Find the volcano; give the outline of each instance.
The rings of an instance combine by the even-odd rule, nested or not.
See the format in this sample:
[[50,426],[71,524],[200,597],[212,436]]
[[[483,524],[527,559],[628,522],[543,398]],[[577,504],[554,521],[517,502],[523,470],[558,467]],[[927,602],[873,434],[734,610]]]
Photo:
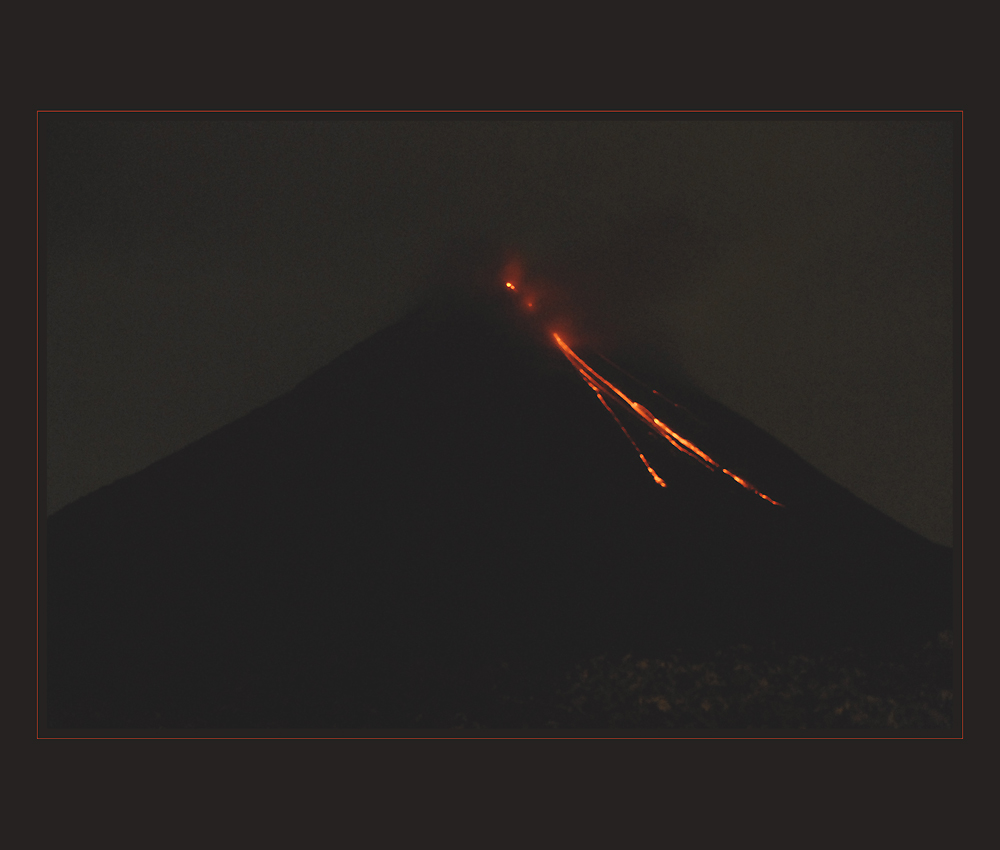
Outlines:
[[[952,626],[952,550],[929,542],[868,506],[747,421],[688,386],[656,386],[526,321],[514,302],[499,298],[429,303],[341,356],[281,397],[155,464],[63,508],[47,520],[45,587],[48,726],[55,728],[374,728],[418,726],[436,710],[480,693],[482,669],[519,669],[532,682],[600,653],[663,655],[679,650],[708,651],[741,642],[823,651],[845,646],[893,647]],[[670,443],[607,391],[610,384],[718,465]],[[607,380],[595,385],[564,348]]]

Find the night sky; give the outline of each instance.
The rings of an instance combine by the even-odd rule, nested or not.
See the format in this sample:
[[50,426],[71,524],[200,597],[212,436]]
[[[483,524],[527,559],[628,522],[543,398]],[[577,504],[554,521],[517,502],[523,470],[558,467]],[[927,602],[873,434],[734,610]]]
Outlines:
[[457,245],[473,242],[511,247],[569,296],[580,321],[601,337],[610,353],[686,379],[774,435],[834,480],[885,513],[936,542],[952,545],[953,467],[953,125],[948,121],[846,120],[471,120],[81,120],[74,116],[48,116],[42,139],[43,232],[46,255],[48,512],[146,466],[270,400],[416,305]]

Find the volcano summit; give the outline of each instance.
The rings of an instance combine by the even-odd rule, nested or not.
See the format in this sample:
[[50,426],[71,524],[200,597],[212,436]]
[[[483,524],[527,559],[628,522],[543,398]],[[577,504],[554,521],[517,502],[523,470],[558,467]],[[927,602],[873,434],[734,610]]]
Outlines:
[[502,287],[495,297],[429,304],[341,356],[288,393],[173,455],[59,510],[47,526],[47,711],[51,728],[376,728],[418,726],[488,698],[483,669],[523,669],[526,682],[539,682],[602,652],[664,656],[677,650],[709,652],[737,643],[765,643],[795,651],[905,646],[952,626],[952,552],[914,534],[851,495],[750,423],[691,389],[647,384],[529,318]]

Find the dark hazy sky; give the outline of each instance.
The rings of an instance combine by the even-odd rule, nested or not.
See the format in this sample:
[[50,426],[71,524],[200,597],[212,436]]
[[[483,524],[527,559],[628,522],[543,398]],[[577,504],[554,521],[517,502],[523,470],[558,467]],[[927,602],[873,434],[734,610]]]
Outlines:
[[951,544],[953,460],[953,125],[927,120],[517,120],[87,120],[49,115],[42,162],[47,270],[47,512],[156,461],[269,400],[413,307],[429,274],[464,236],[515,246],[538,268],[556,269],[591,323],[631,355],[678,366],[703,390],[776,436],[820,470],[887,514],[935,541]]

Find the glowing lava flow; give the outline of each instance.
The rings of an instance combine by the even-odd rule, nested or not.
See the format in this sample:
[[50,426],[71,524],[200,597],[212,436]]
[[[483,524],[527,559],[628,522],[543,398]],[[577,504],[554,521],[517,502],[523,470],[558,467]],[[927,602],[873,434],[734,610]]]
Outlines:
[[673,431],[642,405],[634,401],[618,388],[582,360],[557,334],[553,333],[553,337],[562,352],[577,369],[586,382],[597,395],[602,404],[614,418],[635,448],[640,458],[656,482],[665,488],[667,486],[661,477],[653,470],[624,426],[608,405],[602,392],[615,395],[641,419],[669,442],[676,449],[690,456],[709,469],[719,470],[745,488],[772,504],[782,506],[781,504],[758,490],[748,482],[723,467],[692,443]]
[[667,487],[666,483],[656,472],[649,463],[634,440],[615,413],[605,400],[598,385],[593,382],[587,375],[582,373],[585,379],[605,408],[612,416],[623,432],[635,449],[638,455],[654,480],[662,487]]

